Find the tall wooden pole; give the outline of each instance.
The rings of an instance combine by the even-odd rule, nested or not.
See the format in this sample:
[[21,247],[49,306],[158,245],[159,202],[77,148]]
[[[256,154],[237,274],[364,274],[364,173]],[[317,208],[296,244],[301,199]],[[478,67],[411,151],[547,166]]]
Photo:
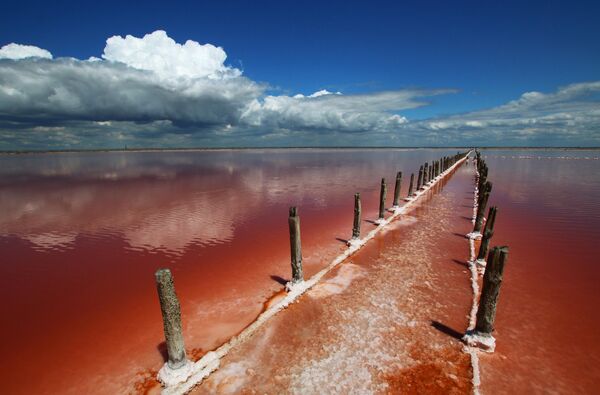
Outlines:
[[355,193],[354,198],[355,198],[354,203],[354,217],[352,235],[352,239],[359,239],[360,237],[361,219],[361,206],[360,193]]
[[395,184],[394,195],[393,202],[393,206],[396,207],[399,205],[399,201],[400,195],[402,176],[402,172],[397,172],[397,174]]
[[476,217],[476,220],[474,228],[474,232],[481,232],[482,227],[483,223],[483,219],[485,210],[489,197],[490,193],[492,189],[492,183],[488,181],[484,185],[483,190],[483,194],[479,200]]
[[484,274],[482,291],[480,299],[475,330],[475,334],[491,335],[493,331],[499,292],[503,277],[504,267],[507,261],[509,249],[506,246],[492,248],[488,256],[488,263]]
[[384,219],[385,209],[385,204],[387,187],[386,186],[385,178],[382,178],[381,183],[380,196],[379,215],[379,219]]
[[477,257],[477,261],[484,264],[485,257],[488,252],[490,241],[493,235],[494,231],[494,227],[496,216],[497,210],[497,206],[490,207],[486,223],[484,229],[479,251]]
[[168,367],[172,369],[178,369],[185,365],[187,361],[182,330],[180,304],[175,291],[172,275],[169,269],[162,268],[155,272],[155,277],[163,321],[163,326],[168,355]]
[[302,257],[301,250],[300,221],[296,207],[290,207],[289,212],[289,220],[288,218],[290,237],[291,258],[292,276],[292,285],[303,281]]

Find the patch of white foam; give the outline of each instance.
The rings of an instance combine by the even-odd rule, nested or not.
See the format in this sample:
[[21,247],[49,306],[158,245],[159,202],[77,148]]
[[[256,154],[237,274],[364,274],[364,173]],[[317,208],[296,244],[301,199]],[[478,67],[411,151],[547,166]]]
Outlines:
[[419,197],[426,193],[432,186],[447,175],[451,174],[454,169],[459,166],[466,160],[467,156],[457,162],[442,174],[442,176],[423,191],[417,191],[412,198],[408,199],[406,204],[396,210],[391,216],[384,220],[375,228],[368,233],[364,238],[349,242],[349,247],[326,267],[307,280],[293,284],[286,285],[288,293],[281,301],[270,307],[260,314],[257,319],[240,333],[215,350],[208,353],[192,365],[190,374],[185,378],[183,374],[176,379],[181,380],[170,384],[163,382],[164,387],[162,393],[166,395],[175,394],[185,394],[219,367],[221,358],[228,354],[230,350],[249,339],[259,328],[273,316],[287,307],[320,281],[322,277],[361,248],[388,224],[402,214],[407,213],[417,201]]

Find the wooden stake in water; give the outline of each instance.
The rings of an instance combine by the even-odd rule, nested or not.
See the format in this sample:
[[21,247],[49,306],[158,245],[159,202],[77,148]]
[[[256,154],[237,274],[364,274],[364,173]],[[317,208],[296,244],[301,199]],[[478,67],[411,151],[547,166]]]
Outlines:
[[483,193],[479,201],[477,211],[475,224],[474,228],[474,232],[481,232],[482,227],[483,223],[485,209],[489,198],[490,193],[492,189],[492,183],[488,181],[484,185],[483,189]]
[[393,204],[395,207],[399,205],[400,192],[401,188],[402,172],[398,172],[396,177],[394,193]]
[[414,173],[411,173],[411,175],[409,185],[408,193],[407,197],[410,198],[413,194],[413,189],[414,177]]
[[416,189],[419,190],[421,189],[423,183],[424,167],[422,166],[421,165],[419,171],[418,175]]
[[486,223],[484,229],[480,247],[477,258],[477,261],[481,262],[484,261],[485,257],[488,252],[490,240],[493,235],[496,216],[497,210],[497,206],[490,207]]
[[163,325],[168,355],[168,367],[172,369],[178,369],[185,365],[187,361],[184,344],[182,329],[180,306],[175,290],[172,275],[169,269],[162,268],[155,272],[155,277],[163,321]]
[[360,193],[355,193],[354,198],[355,198],[354,203],[354,217],[352,235],[352,239],[360,239],[361,206]]
[[488,261],[483,280],[483,286],[476,319],[475,334],[491,335],[493,331],[499,292],[503,277],[504,267],[507,261],[509,249],[505,246],[492,248],[488,256]]
[[384,219],[385,209],[385,204],[387,187],[386,186],[385,178],[382,178],[381,183],[380,196],[379,215],[379,219]]
[[288,219],[290,235],[291,258],[292,276],[292,285],[303,281],[302,257],[301,250],[300,221],[296,207],[290,207],[289,212],[289,219]]

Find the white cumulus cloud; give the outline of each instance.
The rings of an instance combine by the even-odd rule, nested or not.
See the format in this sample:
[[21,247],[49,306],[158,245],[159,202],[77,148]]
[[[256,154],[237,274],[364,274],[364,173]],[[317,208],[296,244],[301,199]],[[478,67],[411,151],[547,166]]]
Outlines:
[[16,60],[35,57],[42,58],[52,59],[52,54],[48,51],[44,49],[40,48],[36,46],[16,44],[17,43],[10,43],[0,48],[0,59],[9,59]]
[[224,64],[227,57],[226,53],[222,48],[209,44],[201,44],[192,40],[188,40],[183,44],[179,44],[169,37],[165,31],[158,30],[141,38],[128,35],[124,38],[120,36],[112,36],[107,40],[102,59],[123,63],[136,69],[152,71],[163,80],[170,80],[180,78],[208,78],[215,79],[240,76],[241,72],[237,69],[229,67]]

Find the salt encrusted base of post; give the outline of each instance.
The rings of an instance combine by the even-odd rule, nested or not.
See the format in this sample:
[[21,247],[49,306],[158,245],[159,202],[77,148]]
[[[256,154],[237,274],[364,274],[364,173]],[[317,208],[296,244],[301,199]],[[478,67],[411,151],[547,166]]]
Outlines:
[[290,292],[295,285],[304,281],[303,276],[300,228],[300,221],[296,207],[290,207],[289,212],[289,217],[288,219],[290,235],[291,262],[292,274],[292,280],[286,284],[286,290]]
[[488,265],[484,274],[483,285],[477,313],[476,324],[474,330],[467,332],[463,337],[463,341],[469,346],[479,348],[487,352],[494,352],[496,342],[492,334],[494,328],[494,324],[500,287],[502,282],[504,269],[508,256],[508,247],[503,246],[501,247],[495,247],[489,252],[488,259]]
[[156,283],[159,299],[163,321],[163,325],[168,355],[168,360],[158,372],[158,380],[166,386],[174,385],[185,381],[192,374],[192,362],[188,360],[186,356],[182,331],[180,305],[174,287],[172,275],[169,269],[159,269],[155,274]]

